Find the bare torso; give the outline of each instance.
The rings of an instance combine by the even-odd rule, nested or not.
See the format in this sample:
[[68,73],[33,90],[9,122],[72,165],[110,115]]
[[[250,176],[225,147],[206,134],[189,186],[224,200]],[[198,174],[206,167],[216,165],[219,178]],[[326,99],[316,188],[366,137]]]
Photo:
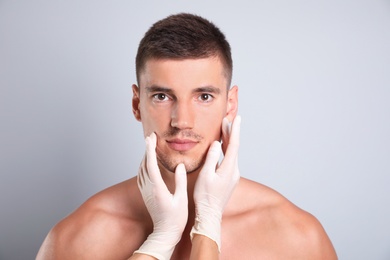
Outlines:
[[[267,187],[249,180],[242,177],[224,212],[222,224],[222,242],[220,259],[337,259],[331,243],[321,225],[313,216],[295,206],[278,193]],[[138,189],[135,177],[109,188],[95,195],[74,212],[59,223],[52,229],[41,248],[36,259],[127,259],[145,241],[148,234],[152,232],[153,225]],[[189,221],[181,240],[172,255],[172,259],[188,259],[191,251],[191,243],[189,235],[193,222]],[[193,212],[189,211],[189,220],[194,219]]]

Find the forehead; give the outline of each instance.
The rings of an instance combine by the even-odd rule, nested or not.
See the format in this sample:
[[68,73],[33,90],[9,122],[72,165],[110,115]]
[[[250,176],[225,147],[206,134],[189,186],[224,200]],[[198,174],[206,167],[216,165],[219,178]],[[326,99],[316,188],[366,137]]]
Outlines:
[[223,65],[218,57],[208,57],[210,58],[176,60],[172,59],[151,59],[146,62],[144,68],[140,74],[140,88],[155,85],[172,88],[181,87],[187,88],[205,86],[211,86],[225,88],[227,87],[227,81]]

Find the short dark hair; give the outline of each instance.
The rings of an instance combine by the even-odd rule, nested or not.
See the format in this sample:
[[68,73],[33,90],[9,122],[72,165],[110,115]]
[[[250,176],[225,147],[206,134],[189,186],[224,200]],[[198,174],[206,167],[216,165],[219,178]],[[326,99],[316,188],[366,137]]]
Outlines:
[[229,88],[232,76],[232,70],[233,64],[231,56],[231,48],[224,35],[213,23],[197,15],[186,13],[179,13],[165,18],[156,22],[145,34],[140,42],[136,58],[136,70],[137,80],[140,85],[140,74],[144,67],[147,60],[154,59],[192,59],[214,57],[219,57],[225,69],[225,74]]

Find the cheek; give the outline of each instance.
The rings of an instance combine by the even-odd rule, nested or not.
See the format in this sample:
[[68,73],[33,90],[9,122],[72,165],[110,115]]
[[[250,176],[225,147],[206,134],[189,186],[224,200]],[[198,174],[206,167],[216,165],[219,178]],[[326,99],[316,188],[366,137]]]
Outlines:
[[155,109],[143,109],[142,112],[142,123],[145,136],[149,135],[153,132],[155,132],[159,137],[167,128],[167,124],[169,124],[169,121],[167,121],[167,117],[163,110],[160,109],[159,111]]
[[206,138],[206,136],[214,141],[215,140],[219,140],[221,136],[221,132],[222,122],[223,119],[226,115],[226,103],[222,102],[215,106],[201,109],[198,111],[199,113],[197,117],[197,123],[200,129],[202,129],[203,134]]
[[224,115],[218,114],[216,114],[212,116],[207,116],[207,120],[201,120],[202,122],[200,123],[204,137],[206,137],[212,141],[216,140],[220,140],[221,134],[221,130],[222,122]]

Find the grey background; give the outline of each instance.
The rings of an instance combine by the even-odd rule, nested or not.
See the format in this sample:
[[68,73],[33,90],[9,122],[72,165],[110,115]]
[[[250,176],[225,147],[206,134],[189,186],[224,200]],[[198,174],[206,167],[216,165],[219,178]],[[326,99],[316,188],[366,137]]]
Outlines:
[[240,87],[240,113],[243,117],[240,156],[240,174],[276,189],[297,205],[315,215],[322,223],[334,244],[340,259],[390,259],[390,138],[390,89],[390,2],[373,0],[314,1],[179,1],[19,1],[0,0],[0,255],[0,259],[33,259],[45,236],[52,226],[72,211],[90,196],[104,188],[135,175],[143,153],[142,126],[133,118],[131,110],[131,84],[135,82],[134,59],[139,40],[152,23],[170,14],[185,11],[199,14],[213,21],[224,31],[232,46],[234,62],[234,83]]

